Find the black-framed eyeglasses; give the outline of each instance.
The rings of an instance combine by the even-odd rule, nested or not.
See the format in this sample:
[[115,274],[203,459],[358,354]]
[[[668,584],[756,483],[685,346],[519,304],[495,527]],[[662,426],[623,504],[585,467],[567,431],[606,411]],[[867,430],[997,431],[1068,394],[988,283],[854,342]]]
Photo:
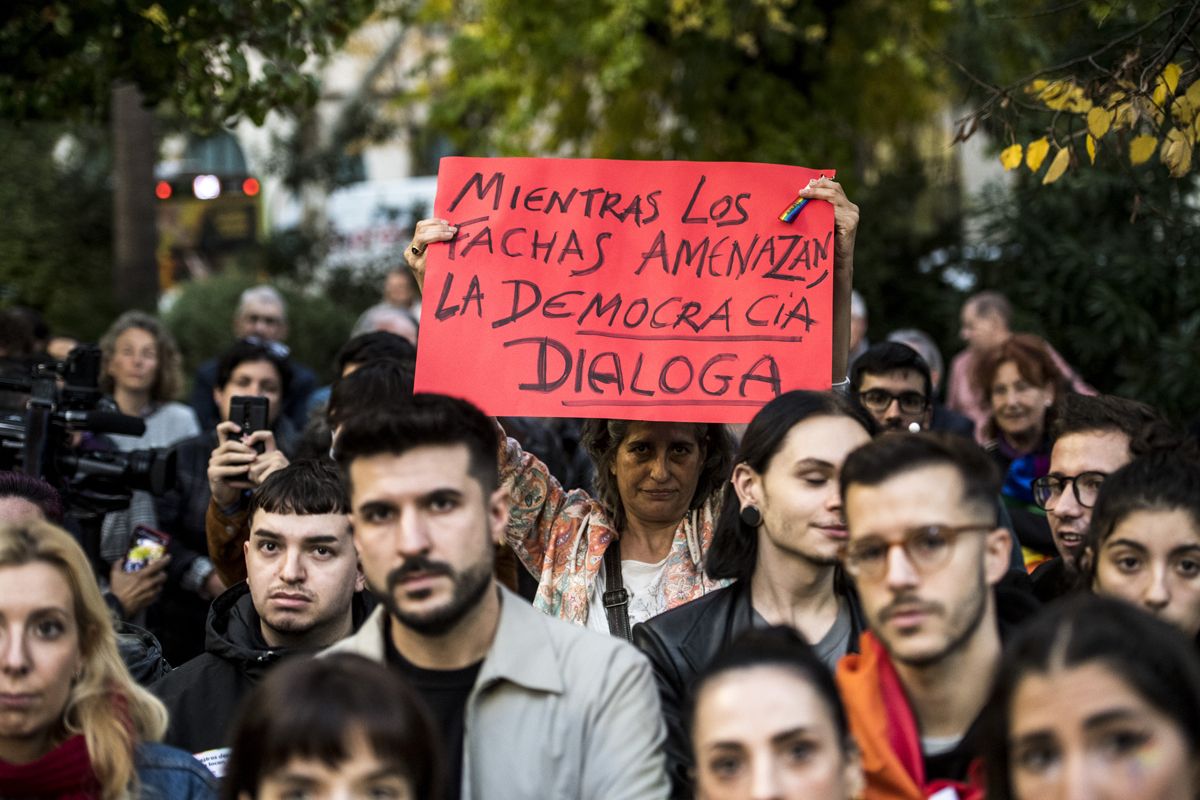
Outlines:
[[1076,501],[1084,508],[1092,508],[1096,502],[1100,488],[1107,477],[1107,473],[1098,471],[1086,471],[1074,476],[1048,475],[1037,478],[1031,483],[1034,500],[1039,507],[1046,508],[1058,502],[1069,483],[1072,488]]
[[883,389],[873,388],[858,393],[858,397],[863,406],[872,411],[879,412],[886,411],[893,401],[898,401],[900,410],[907,414],[918,414],[925,411],[928,401],[923,393],[913,390],[893,393]]
[[923,575],[937,570],[947,562],[959,537],[966,533],[991,531],[995,525],[983,523],[973,523],[955,526],[934,524],[906,530],[900,542],[889,542],[880,537],[867,537],[847,545],[843,555],[843,562],[846,570],[856,579],[878,580],[886,573],[889,553],[894,546],[902,547],[910,564]]

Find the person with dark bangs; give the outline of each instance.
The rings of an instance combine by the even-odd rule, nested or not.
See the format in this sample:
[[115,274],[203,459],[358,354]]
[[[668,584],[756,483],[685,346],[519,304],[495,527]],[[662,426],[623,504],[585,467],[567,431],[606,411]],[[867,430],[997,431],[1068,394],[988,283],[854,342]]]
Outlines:
[[434,800],[441,797],[441,759],[432,725],[418,697],[400,676],[382,665],[353,654],[336,654],[324,658],[289,662],[276,669],[247,699],[234,733],[233,749],[222,784],[222,800],[278,800],[295,797],[317,800],[340,798],[370,798],[374,800]]

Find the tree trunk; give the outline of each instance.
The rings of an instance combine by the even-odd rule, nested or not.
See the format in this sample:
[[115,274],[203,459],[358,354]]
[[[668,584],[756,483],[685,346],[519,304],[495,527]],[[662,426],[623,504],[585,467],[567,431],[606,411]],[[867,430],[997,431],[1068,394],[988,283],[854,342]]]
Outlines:
[[152,111],[144,106],[141,93],[134,84],[114,84],[112,91],[112,135],[114,155],[114,251],[113,288],[115,301],[123,309],[138,308],[154,310],[157,302],[159,283],[156,255],[157,240],[154,186],[154,168],[157,151]]

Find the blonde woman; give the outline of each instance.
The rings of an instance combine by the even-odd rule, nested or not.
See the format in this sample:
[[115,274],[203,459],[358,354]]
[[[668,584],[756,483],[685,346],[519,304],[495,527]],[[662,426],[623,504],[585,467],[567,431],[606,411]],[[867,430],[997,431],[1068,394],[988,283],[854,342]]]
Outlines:
[[216,797],[210,774],[188,754],[158,743],[168,718],[162,704],[133,682],[119,658],[111,619],[83,551],[69,534],[46,522],[34,521],[0,527],[0,797],[32,797],[62,800],[206,800]]

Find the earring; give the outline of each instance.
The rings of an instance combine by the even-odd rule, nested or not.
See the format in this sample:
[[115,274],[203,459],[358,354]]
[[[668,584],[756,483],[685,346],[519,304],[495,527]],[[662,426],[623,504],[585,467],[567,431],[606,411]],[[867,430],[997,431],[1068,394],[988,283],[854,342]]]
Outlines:
[[739,515],[741,521],[748,526],[756,528],[762,524],[762,516],[760,511],[757,506],[750,504],[741,508]]

